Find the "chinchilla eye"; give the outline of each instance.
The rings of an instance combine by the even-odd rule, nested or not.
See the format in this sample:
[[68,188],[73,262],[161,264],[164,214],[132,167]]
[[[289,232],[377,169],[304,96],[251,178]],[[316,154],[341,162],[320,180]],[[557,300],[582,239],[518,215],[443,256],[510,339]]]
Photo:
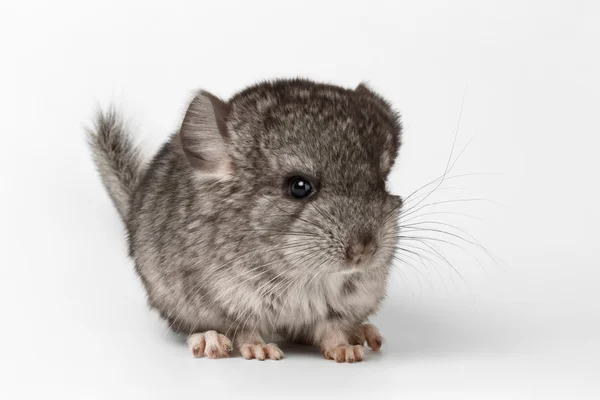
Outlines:
[[301,177],[293,177],[290,181],[290,194],[293,198],[297,199],[301,199],[306,198],[313,194],[315,190],[313,186],[308,179]]

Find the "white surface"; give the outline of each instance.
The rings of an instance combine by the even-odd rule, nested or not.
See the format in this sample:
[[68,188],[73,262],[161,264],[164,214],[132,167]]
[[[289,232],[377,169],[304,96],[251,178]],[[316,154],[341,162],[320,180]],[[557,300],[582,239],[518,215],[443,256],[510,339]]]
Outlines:
[[[595,1],[401,2],[191,2],[107,1],[92,2],[0,2],[1,215],[0,292],[0,398],[190,398],[213,395],[350,397],[364,393],[390,396],[409,393],[415,398],[599,398],[600,340],[598,229],[600,218],[598,204],[600,77],[600,6]],[[290,348],[283,362],[193,359],[185,348],[145,306],[143,293],[126,254],[123,228],[93,169],[82,134],[96,104],[114,101],[123,106],[143,144],[152,152],[176,126],[192,90],[201,87],[225,97],[258,79],[300,75],[351,87],[366,79],[402,112],[406,129],[400,160],[391,180],[394,192],[405,196],[444,171],[464,96],[457,152],[474,136],[452,174],[492,172],[499,175],[473,175],[446,182],[445,187],[465,187],[436,192],[437,200],[481,197],[502,203],[502,207],[488,201],[443,203],[438,210],[466,212],[484,220],[456,216],[450,220],[480,239],[503,263],[495,263],[470,244],[464,252],[447,245],[448,254],[463,276],[465,284],[448,268],[398,267],[385,307],[375,319],[387,339],[382,352],[357,365],[339,365],[322,359],[317,350]]]

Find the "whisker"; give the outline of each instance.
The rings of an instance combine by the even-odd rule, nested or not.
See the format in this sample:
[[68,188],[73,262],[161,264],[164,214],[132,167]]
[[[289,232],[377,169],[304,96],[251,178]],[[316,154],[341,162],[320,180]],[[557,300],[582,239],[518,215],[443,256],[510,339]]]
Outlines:
[[[419,241],[419,242],[428,247],[442,259],[446,262],[446,264],[450,266],[452,269],[459,277],[465,286],[470,292],[470,289],[466,283],[466,282],[463,276],[458,270],[447,258],[443,253],[441,250],[440,250],[435,246],[431,244],[426,241]],[[462,249],[460,246],[456,246],[458,247]]]
[[[448,258],[442,258],[439,253],[435,253],[431,250],[407,243],[402,243],[402,246],[398,246],[394,249],[397,251],[404,251],[407,247],[420,251],[424,251],[424,252],[440,259],[443,263],[450,264]],[[443,268],[435,259],[428,256],[424,254],[421,254],[416,251],[414,253],[420,260],[425,268],[429,269],[423,259],[427,260],[426,261],[434,264],[441,269]],[[432,268],[436,273],[442,282],[446,291],[447,289],[445,282],[437,268]],[[455,283],[453,278],[450,274],[450,278],[454,284]]]
[[[417,255],[423,266],[428,270],[427,263],[426,265],[425,260],[434,264],[440,269],[444,269],[435,259],[431,258],[430,259],[427,255],[423,255],[417,252]],[[420,251],[425,251],[426,253],[430,253],[436,256],[435,253],[414,245],[403,243],[401,248],[411,248]],[[442,276],[438,268],[432,268],[435,272],[442,283],[446,294],[448,294],[447,286],[445,280]],[[450,278],[454,285],[454,280],[451,275]],[[399,250],[400,248],[399,246],[394,250]]]
[[[450,186],[452,187],[441,187],[435,190],[438,192],[443,191],[463,191],[468,189],[464,187]],[[402,203],[406,206],[410,204],[411,200],[416,200],[421,198],[427,195],[427,193],[423,193],[416,196],[411,199],[407,199]]]
[[[260,273],[252,275],[253,272],[264,267],[280,262],[280,260],[275,260],[273,261],[255,266],[248,270],[243,271],[230,279],[238,282],[233,287],[229,288],[229,291],[224,291],[224,293],[228,293],[232,291],[232,289],[236,289],[253,279],[257,278],[268,272],[268,269]],[[290,256],[300,254],[313,246],[310,244],[302,244],[304,245],[288,255]],[[201,297],[194,300],[193,304],[198,304],[203,299],[219,288],[215,286]],[[197,288],[192,290],[190,297],[193,298],[202,287],[200,283]],[[220,296],[217,296],[209,305],[209,306],[213,304],[218,300],[220,300]],[[223,270],[220,275],[221,277],[227,274],[228,270]],[[249,277],[241,281],[237,281],[241,277],[247,276],[245,275],[250,275]],[[236,261],[240,261],[238,259],[234,259],[229,263],[224,266],[226,266],[231,264]]]
[[335,225],[336,225],[339,223],[335,221],[333,214],[330,212],[323,209],[316,204],[316,202],[309,202],[308,204],[314,208],[324,219],[330,222]]
[[482,221],[483,219],[479,217],[474,216],[470,214],[456,212],[438,211],[430,211],[432,212],[421,213],[423,214],[418,214],[407,219],[403,221],[405,222],[409,222],[418,218],[422,218],[427,216],[440,214],[443,215],[451,215],[462,216]]
[[[473,138],[471,138],[467,144],[462,150],[456,160],[451,164],[451,162],[455,147],[461,122],[463,113],[464,103],[466,92],[466,87],[463,95],[458,120],[455,132],[451,149],[446,165],[444,172],[441,177],[441,179],[435,188],[426,196],[417,203],[417,206],[426,199],[432,193],[438,188],[439,188],[444,181],[444,179],[452,168],[471,142]],[[412,194],[407,197],[411,198]]]
[[431,203],[426,204],[422,206],[415,210],[412,208],[410,208],[401,213],[400,218],[407,216],[412,215],[421,210],[433,206],[443,204],[451,203],[474,202],[479,201],[486,202],[490,202],[503,207],[505,206],[494,200],[489,199],[485,198],[468,198],[466,199],[456,199],[439,201]]
[[[284,274],[290,271],[298,265],[298,263],[292,263],[275,277],[268,281],[262,285],[257,289],[257,293],[259,293],[259,297],[258,302],[260,303],[264,301],[269,294],[269,290],[266,292],[262,292],[263,288],[269,285]],[[241,331],[243,331],[249,319],[252,315],[253,311],[250,307],[245,313],[243,313],[237,324],[234,332],[234,336],[236,335],[240,324],[242,323],[242,319],[244,319],[244,322],[242,326]],[[311,257],[308,258],[311,260],[320,256],[320,254],[316,253]],[[298,261],[306,262],[306,258]],[[257,325],[262,318],[262,317],[257,321]],[[227,334],[232,327],[232,326],[228,329]],[[270,290],[274,289],[272,286]]]
[[283,210],[273,201],[263,194],[261,194],[265,199],[275,206],[275,207],[288,216],[294,217],[294,218],[298,219],[315,227],[321,231],[325,231],[322,227],[314,222],[311,222],[296,215],[293,215]]
[[[421,271],[410,263],[409,263],[405,260],[404,260],[397,255],[393,255],[393,259],[396,261],[401,262],[408,267],[415,271],[422,276],[429,285],[432,290],[433,288],[430,277],[426,277]],[[409,254],[405,255],[406,256],[415,261],[420,261],[422,260],[412,258],[412,254],[409,253],[412,253],[408,251],[404,251]],[[421,281],[417,276],[417,281],[419,285],[419,286],[422,290],[422,286]],[[426,266],[426,270],[429,271],[427,267]]]
[[493,260],[497,262],[495,255],[482,245],[474,238],[470,234],[463,230],[459,228],[454,227],[451,225],[442,223],[438,223],[444,225],[451,226],[455,229],[459,230],[469,236],[473,240],[466,239],[460,235],[439,229],[429,228],[410,227],[408,231],[426,232],[430,232],[437,233],[454,237],[474,246],[478,248],[489,256]]

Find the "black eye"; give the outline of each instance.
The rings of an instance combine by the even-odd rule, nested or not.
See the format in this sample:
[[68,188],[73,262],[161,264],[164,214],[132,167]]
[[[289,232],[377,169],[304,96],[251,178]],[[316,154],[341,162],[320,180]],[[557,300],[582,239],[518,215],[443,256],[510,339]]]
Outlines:
[[301,177],[293,177],[290,181],[290,194],[293,198],[297,199],[301,199],[309,197],[310,195],[314,193],[314,188],[308,179]]

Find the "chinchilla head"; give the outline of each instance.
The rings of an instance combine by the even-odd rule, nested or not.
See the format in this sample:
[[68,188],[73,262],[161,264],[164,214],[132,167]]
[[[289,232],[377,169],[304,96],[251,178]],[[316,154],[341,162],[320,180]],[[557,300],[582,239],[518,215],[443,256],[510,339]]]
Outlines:
[[216,179],[222,193],[241,202],[238,206],[245,213],[246,229],[265,252],[279,252],[290,274],[368,271],[377,268],[387,268],[391,261],[397,238],[397,219],[402,200],[386,191],[386,180],[399,150],[401,130],[399,117],[385,100],[363,84],[353,90],[302,80],[283,80],[259,84],[244,90],[225,102],[206,92],[200,92],[190,104],[180,131],[182,149],[201,186]]

